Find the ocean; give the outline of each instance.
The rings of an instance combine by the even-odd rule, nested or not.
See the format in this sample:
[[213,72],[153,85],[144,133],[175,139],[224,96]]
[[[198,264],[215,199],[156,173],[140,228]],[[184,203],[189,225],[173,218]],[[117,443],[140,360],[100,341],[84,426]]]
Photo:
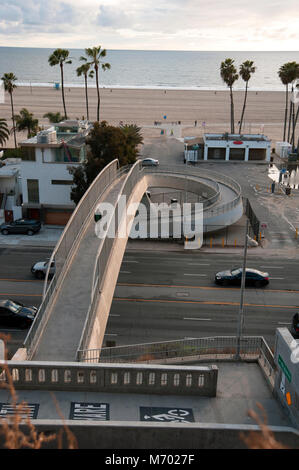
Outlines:
[[[230,51],[224,52],[184,51],[151,51],[129,50],[107,50],[105,61],[111,63],[111,69],[100,73],[100,85],[104,87],[117,88],[147,88],[213,90],[223,90],[227,88],[221,79],[219,70],[221,62],[227,58],[234,58],[236,67],[246,60],[254,60],[256,71],[249,83],[249,89],[255,91],[263,90],[274,91],[282,91],[286,88],[281,84],[278,74],[279,67],[289,61],[299,61],[299,52],[236,52]],[[53,86],[55,82],[60,82],[60,66],[50,67],[47,59],[54,49],[38,48],[0,47],[0,76],[7,72],[12,72],[17,76],[17,85],[32,86]],[[81,63],[78,59],[84,54],[84,50],[70,49],[71,65],[64,66],[65,85],[69,87],[77,86],[84,87],[84,78],[76,76],[76,69]],[[234,87],[235,90],[243,90],[245,85],[243,81],[239,78]],[[89,81],[89,87],[95,87],[95,79]]]

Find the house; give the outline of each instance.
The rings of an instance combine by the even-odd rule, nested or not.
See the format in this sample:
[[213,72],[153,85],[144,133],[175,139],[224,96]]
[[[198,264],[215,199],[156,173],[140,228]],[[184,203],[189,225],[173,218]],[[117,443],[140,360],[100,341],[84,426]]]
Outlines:
[[271,147],[271,141],[265,136],[261,134],[244,134],[244,135],[224,133],[225,134],[217,134],[205,133],[203,138],[195,137],[184,137],[184,160],[188,162],[194,162],[202,160],[225,161],[270,161]]
[[92,127],[91,123],[87,121],[66,120],[57,124],[50,128],[40,132],[34,137],[23,141],[20,145],[24,156],[21,165],[21,169],[23,204],[23,217],[39,219],[46,224],[55,225],[65,225],[74,209],[75,205],[70,197],[72,178],[67,168],[81,164],[86,157],[86,145],[85,140]]

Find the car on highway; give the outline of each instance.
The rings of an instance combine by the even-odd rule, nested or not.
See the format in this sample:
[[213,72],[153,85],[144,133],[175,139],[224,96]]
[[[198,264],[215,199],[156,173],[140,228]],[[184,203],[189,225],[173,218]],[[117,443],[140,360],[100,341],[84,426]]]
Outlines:
[[11,233],[16,234],[23,234],[32,235],[38,232],[41,228],[41,222],[37,220],[31,219],[27,219],[21,218],[23,219],[18,219],[14,221],[4,223],[0,225],[0,230],[3,235],[7,235]]
[[[243,268],[233,268],[235,269],[222,271],[215,274],[215,280],[216,284],[223,285],[241,285],[242,274]],[[258,270],[251,268],[246,268],[246,280],[245,282],[246,286],[250,286],[261,287],[266,286],[269,282],[269,274],[266,272],[262,272]]]
[[[44,279],[48,268],[48,265],[50,261],[50,259],[49,259],[45,261],[40,261],[34,264],[31,268],[31,273],[38,279]],[[52,277],[55,273],[55,261],[52,261],[49,270],[49,277]]]
[[146,158],[142,160],[142,166],[158,166],[159,164],[159,160],[158,160],[151,158]]
[[29,328],[33,321],[38,310],[38,308],[34,306],[30,306],[26,307],[21,303],[17,301],[9,299],[0,300],[0,327],[18,327],[22,329]]

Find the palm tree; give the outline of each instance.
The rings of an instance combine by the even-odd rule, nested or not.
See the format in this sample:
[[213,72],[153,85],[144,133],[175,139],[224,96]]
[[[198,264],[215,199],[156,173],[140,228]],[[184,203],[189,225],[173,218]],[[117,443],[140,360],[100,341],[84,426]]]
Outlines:
[[141,134],[141,128],[134,124],[129,125],[125,124],[120,126],[120,128],[123,133],[125,137],[125,152],[128,159],[128,163],[134,163],[138,155],[138,146],[143,143],[143,138]]
[[[295,62],[288,62],[281,66],[278,72],[278,74],[282,82],[286,87],[286,96],[285,113],[284,126],[283,141],[287,140],[286,139],[286,133],[288,114],[289,88],[289,84],[292,84],[292,88],[291,90],[293,94],[294,88],[294,82],[299,75],[299,65]],[[289,120],[288,131],[288,142],[290,139],[290,135],[291,119],[293,115],[293,129],[295,120],[294,115],[294,104],[291,99],[290,108]]]
[[20,132],[24,130],[27,130],[27,138],[29,138],[36,134],[38,130],[38,119],[34,119],[33,114],[29,112],[26,108],[22,108],[24,109],[21,109],[20,114],[15,116],[16,128],[17,131]]
[[221,64],[220,71],[221,77],[226,84],[230,89],[231,109],[231,132],[233,135],[235,131],[234,122],[234,113],[233,90],[233,85],[235,81],[239,78],[239,75],[237,74],[237,70],[234,65],[234,60],[229,58],[224,60]]
[[254,67],[254,62],[252,61],[246,60],[248,61],[243,62],[240,67],[239,69],[239,73],[241,77],[246,84],[244,100],[242,112],[240,120],[239,130],[239,134],[241,134],[242,127],[245,110],[247,98],[248,88],[248,83],[251,77],[251,74],[255,73],[256,69],[255,65]]
[[[87,83],[88,77],[93,78],[94,74],[93,70],[90,71],[91,64],[86,62],[79,67],[77,68],[76,73],[77,71],[77,76],[81,76],[84,75],[85,85],[86,106],[87,116],[87,120],[89,120],[89,115],[88,96],[88,92]],[[81,60],[85,60],[85,58],[83,56],[79,59]]]
[[106,57],[106,49],[101,49],[101,45],[96,47],[90,48],[86,48],[85,51],[87,58],[85,57],[81,57],[81,59],[87,62],[90,58],[91,59],[88,63],[93,66],[95,71],[96,76],[97,98],[98,96],[97,111],[97,120],[99,123],[100,115],[100,103],[99,80],[99,68],[100,68],[104,71],[111,68],[111,66],[109,63],[101,62],[102,58]]
[[5,73],[1,78],[2,82],[3,81],[5,92],[6,90],[9,94],[10,96],[12,115],[13,128],[14,138],[15,148],[17,148],[16,135],[15,125],[14,116],[13,95],[13,90],[18,86],[14,83],[17,81],[17,77],[11,72],[12,73]]
[[44,118],[48,118],[51,123],[58,123],[66,119],[64,115],[63,117],[60,112],[52,113],[53,112],[49,112],[43,115]]
[[8,140],[9,138],[9,129],[7,124],[6,119],[0,118],[0,145],[3,147],[7,139]]
[[68,59],[69,55],[69,51],[65,49],[56,49],[49,57],[48,61],[50,66],[53,66],[60,65],[61,79],[62,97],[64,112],[66,118],[67,120],[67,115],[65,103],[64,90],[64,64],[70,64],[73,62],[72,61]]

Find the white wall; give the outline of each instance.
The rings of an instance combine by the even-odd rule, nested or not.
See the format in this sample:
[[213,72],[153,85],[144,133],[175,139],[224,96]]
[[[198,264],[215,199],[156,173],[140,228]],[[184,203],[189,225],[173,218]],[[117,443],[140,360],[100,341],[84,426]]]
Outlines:
[[[70,198],[71,185],[55,185],[51,184],[51,180],[72,180],[72,176],[68,172],[67,167],[77,165],[74,163],[43,163],[43,161],[41,149],[36,148],[36,161],[22,161],[21,166],[22,187],[23,197],[23,202],[28,204],[27,179],[39,179],[39,190],[40,204],[68,206],[74,206],[74,204]],[[44,161],[52,161],[51,149],[44,149]]]

